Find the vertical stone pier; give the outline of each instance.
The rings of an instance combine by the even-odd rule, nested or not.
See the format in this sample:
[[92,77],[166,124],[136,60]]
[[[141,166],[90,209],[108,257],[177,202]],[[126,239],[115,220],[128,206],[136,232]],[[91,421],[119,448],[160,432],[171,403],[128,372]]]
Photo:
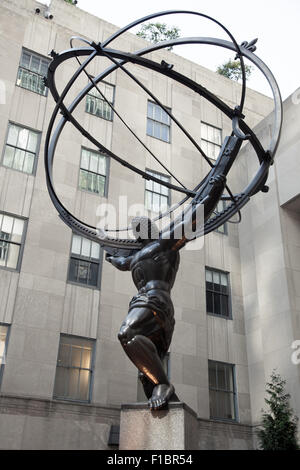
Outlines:
[[120,450],[196,450],[198,438],[198,422],[196,413],[184,403],[180,402],[170,402],[167,409],[155,411],[150,411],[147,403],[126,404],[121,406],[120,437]]

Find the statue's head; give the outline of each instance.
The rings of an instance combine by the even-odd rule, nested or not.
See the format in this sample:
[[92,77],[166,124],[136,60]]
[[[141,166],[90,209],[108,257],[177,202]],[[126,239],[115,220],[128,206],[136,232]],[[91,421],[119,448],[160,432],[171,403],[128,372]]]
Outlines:
[[159,238],[159,231],[156,225],[153,221],[147,217],[143,216],[139,216],[134,218],[131,222],[132,229],[134,235],[137,240],[143,243],[148,243]]

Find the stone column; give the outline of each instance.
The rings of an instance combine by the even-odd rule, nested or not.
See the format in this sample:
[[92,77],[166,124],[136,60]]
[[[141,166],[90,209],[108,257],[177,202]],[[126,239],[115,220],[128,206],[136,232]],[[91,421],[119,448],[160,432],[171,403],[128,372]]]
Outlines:
[[180,402],[169,403],[167,410],[150,411],[147,403],[126,404],[121,406],[120,437],[120,450],[197,450],[198,422],[196,413],[184,403]]

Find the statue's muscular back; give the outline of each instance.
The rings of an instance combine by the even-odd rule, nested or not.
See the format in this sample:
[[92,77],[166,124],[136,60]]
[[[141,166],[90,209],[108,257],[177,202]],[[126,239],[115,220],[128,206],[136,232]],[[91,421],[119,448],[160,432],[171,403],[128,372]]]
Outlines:
[[157,281],[157,288],[159,285],[159,281],[161,281],[161,288],[170,290],[174,283],[179,264],[179,252],[177,251],[162,249],[160,240],[155,240],[146,245],[135,254],[133,256],[130,266],[133,280],[138,290],[146,286],[149,281]]

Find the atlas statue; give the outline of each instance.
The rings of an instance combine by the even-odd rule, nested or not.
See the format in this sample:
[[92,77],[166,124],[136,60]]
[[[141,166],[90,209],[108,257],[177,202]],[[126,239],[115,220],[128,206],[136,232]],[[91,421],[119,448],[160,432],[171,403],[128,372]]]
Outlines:
[[[45,165],[47,185],[50,197],[62,220],[76,233],[100,244],[107,253],[105,259],[120,271],[130,271],[137,292],[130,302],[127,316],[121,326],[118,337],[125,352],[137,369],[151,410],[157,410],[166,407],[169,402],[178,400],[174,387],[170,382],[163,365],[164,359],[169,350],[175,323],[173,305],[170,293],[174,284],[180,261],[179,251],[188,243],[216,229],[228,221],[235,223],[241,221],[241,209],[256,193],[268,191],[267,181],[269,169],[273,163],[280,137],[282,122],[282,103],[279,89],[275,79],[268,67],[254,54],[257,40],[239,44],[228,30],[218,21],[202,13],[183,10],[172,10],[152,14],[137,20],[122,28],[101,43],[95,43],[79,37],[71,37],[69,49],[60,53],[53,51],[45,83],[49,88],[56,103],[49,125],[45,145]],[[104,228],[94,227],[76,217],[63,204],[55,191],[53,177],[53,163],[58,140],[67,122],[72,123],[81,134],[92,142],[100,151],[142,177],[185,195],[181,201],[151,220],[146,217],[135,217],[127,228]],[[174,174],[168,170],[124,120],[114,104],[110,102],[97,85],[117,69],[136,83],[155,103],[159,105],[207,162],[210,168],[206,176],[192,189],[186,188]],[[147,87],[126,67],[129,62],[164,75],[185,86],[217,107],[232,121],[232,133],[224,138],[217,160],[212,162],[195,139]],[[174,66],[165,61],[157,62],[146,57],[149,53],[183,44],[203,44],[221,47],[233,51],[240,62],[242,74],[241,97],[239,102],[233,109],[200,84],[176,70]],[[98,139],[87,131],[74,116],[75,109],[92,89],[97,90],[101,98],[139,143],[172,176],[172,182],[159,179],[155,174],[150,174],[134,165],[104,146]],[[180,13],[203,17],[217,24],[229,37],[230,41],[215,38],[199,37],[178,38],[151,45],[134,53],[125,52],[107,47],[110,43],[135,26],[157,17]],[[264,147],[252,129],[247,125],[243,112],[246,93],[246,76],[244,58],[252,62],[262,73],[269,83],[274,99],[273,127],[269,147]],[[227,177],[244,141],[249,141],[258,159],[259,165],[256,174],[241,192],[233,194],[227,183]],[[69,59],[76,59],[78,67],[60,95],[57,90],[55,76],[58,67]],[[94,78],[85,69],[96,56],[107,58],[112,64]],[[77,79],[83,72],[88,78],[88,83],[69,106],[65,104],[65,99]],[[189,206],[162,229],[158,230],[155,222],[169,217],[189,199]],[[217,208],[219,200],[226,201],[224,210],[218,212]],[[83,42],[85,46],[73,47],[74,40]],[[54,129],[59,111],[62,116]],[[238,221],[231,220],[238,213]],[[126,232],[127,236],[120,237],[121,232]]]

